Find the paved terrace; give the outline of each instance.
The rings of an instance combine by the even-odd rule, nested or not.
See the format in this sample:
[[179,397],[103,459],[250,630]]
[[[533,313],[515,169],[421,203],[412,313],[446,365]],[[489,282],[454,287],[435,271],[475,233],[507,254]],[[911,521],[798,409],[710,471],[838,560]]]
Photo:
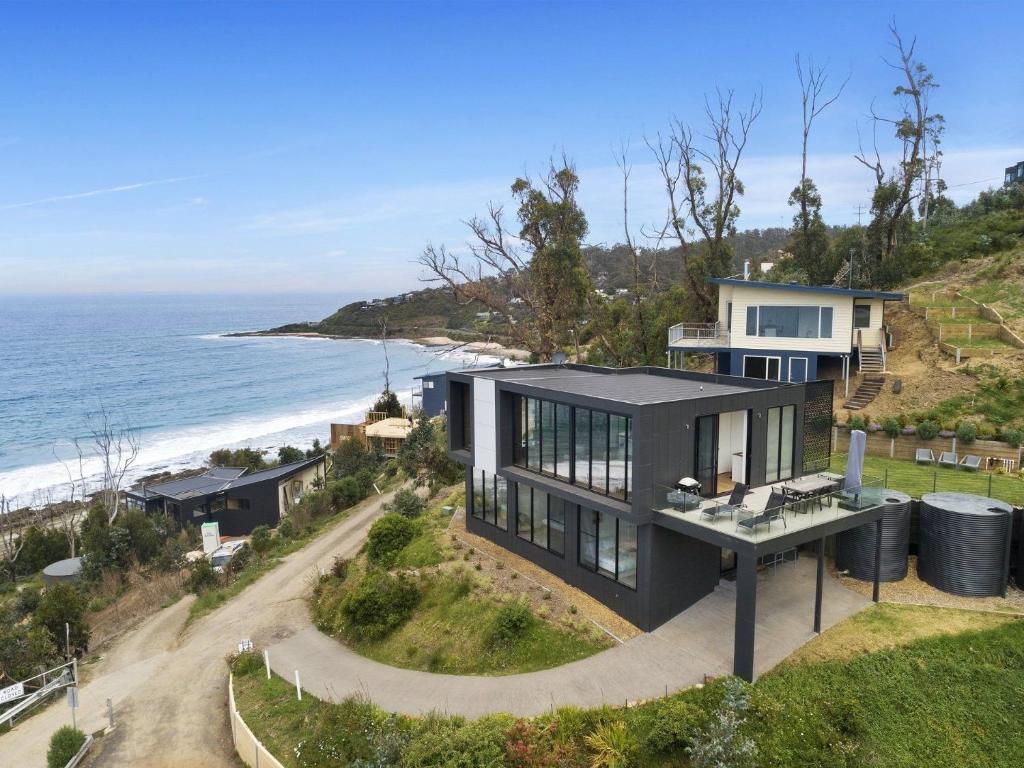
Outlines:
[[[288,681],[298,669],[304,689],[321,699],[336,702],[353,695],[364,695],[386,710],[417,716],[433,711],[472,717],[500,711],[530,717],[561,706],[596,707],[658,697],[702,682],[705,675],[727,675],[733,671],[733,647],[727,639],[734,635],[736,596],[734,584],[724,581],[714,592],[657,629],[594,656],[549,670],[506,676],[458,676],[395,668],[363,657],[311,626],[269,647],[272,670]],[[756,674],[763,674],[814,636],[812,625],[816,576],[813,557],[759,572],[756,654]],[[870,601],[826,577],[822,628],[827,628],[870,605]]]

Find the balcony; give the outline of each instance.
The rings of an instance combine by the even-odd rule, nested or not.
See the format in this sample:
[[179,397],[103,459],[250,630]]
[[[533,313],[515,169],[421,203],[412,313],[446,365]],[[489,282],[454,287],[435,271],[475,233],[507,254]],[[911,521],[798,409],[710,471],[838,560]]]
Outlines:
[[729,333],[723,328],[721,322],[713,323],[682,323],[670,327],[668,333],[668,343],[670,347],[676,347],[685,349],[706,348],[729,347]]

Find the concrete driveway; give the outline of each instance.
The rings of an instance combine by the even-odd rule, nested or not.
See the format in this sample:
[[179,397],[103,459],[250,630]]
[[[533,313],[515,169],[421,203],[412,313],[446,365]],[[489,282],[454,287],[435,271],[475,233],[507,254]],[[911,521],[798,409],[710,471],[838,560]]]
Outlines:
[[[106,726],[105,699],[112,698],[118,728],[100,741],[94,765],[117,766],[233,768],[239,765],[231,743],[227,714],[225,657],[237,649],[238,640],[249,637],[258,645],[269,645],[310,625],[306,600],[318,568],[328,569],[335,555],[352,556],[363,543],[368,528],[392,493],[363,502],[344,519],[216,611],[203,617],[181,634],[192,598],[188,597],[150,617],[122,638],[88,673],[88,682],[80,688],[79,727],[90,733]],[[0,766],[43,767],[50,737],[57,728],[72,721],[63,698],[0,737]]]
[[[435,711],[472,717],[494,712],[508,712],[529,717],[559,706],[593,707],[605,704],[614,705],[661,696],[703,681],[705,675],[731,674],[735,609],[734,585],[725,581],[713,593],[656,630],[591,657],[553,669],[524,674],[492,677],[447,675],[395,668],[367,659],[310,626],[270,646],[272,669],[286,679],[292,679],[297,668],[304,688],[321,699],[336,701],[354,694],[364,694],[385,709],[415,715]],[[815,587],[815,559],[807,558],[759,574],[755,658],[755,674],[763,674],[815,635],[812,630]],[[826,576],[823,603],[822,627],[826,628],[870,605],[870,601]]]

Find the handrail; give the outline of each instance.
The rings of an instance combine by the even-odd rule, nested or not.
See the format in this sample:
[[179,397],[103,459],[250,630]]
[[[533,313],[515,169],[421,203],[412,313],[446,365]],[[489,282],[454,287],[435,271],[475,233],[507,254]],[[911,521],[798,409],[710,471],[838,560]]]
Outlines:
[[862,330],[858,328],[856,332],[857,338],[857,347],[859,352],[858,357],[858,371],[863,373],[863,347]]
[[883,325],[879,330],[882,367],[883,374],[887,370],[886,353],[887,342],[885,326]]
[[683,339],[716,339],[723,336],[720,322],[712,323],[681,323],[674,325],[669,328],[669,343]]

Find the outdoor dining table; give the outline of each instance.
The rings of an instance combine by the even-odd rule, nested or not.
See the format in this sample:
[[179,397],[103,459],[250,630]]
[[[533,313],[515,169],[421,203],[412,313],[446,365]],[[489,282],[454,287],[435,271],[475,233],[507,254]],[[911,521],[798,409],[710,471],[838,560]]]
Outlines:
[[782,489],[797,500],[806,502],[818,498],[820,507],[820,497],[837,486],[837,480],[817,475],[813,475],[794,479],[781,484]]

